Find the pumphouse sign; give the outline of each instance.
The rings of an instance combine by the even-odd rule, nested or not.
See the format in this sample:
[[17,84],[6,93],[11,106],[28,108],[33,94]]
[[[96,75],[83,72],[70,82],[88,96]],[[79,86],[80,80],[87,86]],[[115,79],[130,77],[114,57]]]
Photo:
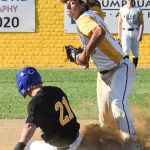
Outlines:
[[[122,7],[127,3],[126,0],[118,0],[120,1],[116,0],[102,0],[100,1],[101,7],[109,9],[107,8],[113,8],[114,10],[115,6],[117,9],[118,7]],[[150,1],[148,0],[136,0],[135,3],[136,6],[141,7],[145,7],[145,8],[150,6]]]
[[[112,34],[113,33],[117,33],[117,27],[119,12],[120,8],[124,6],[126,4],[126,0],[99,0],[101,5],[102,10],[106,13],[105,21],[108,27]],[[141,8],[143,12],[144,22],[144,33],[150,33],[150,27],[149,29],[150,23],[150,0],[135,0],[135,5]],[[75,33],[76,31],[76,26],[70,17],[67,16],[67,14],[65,14],[65,22],[64,26],[65,28],[65,32],[70,33]]]
[[35,0],[0,0],[0,32],[34,32],[35,30]]

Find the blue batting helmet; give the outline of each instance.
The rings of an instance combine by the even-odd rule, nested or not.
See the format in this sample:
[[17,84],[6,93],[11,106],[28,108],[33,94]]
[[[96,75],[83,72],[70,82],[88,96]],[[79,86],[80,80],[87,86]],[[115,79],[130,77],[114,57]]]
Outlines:
[[26,67],[17,72],[16,76],[16,80],[19,93],[25,98],[27,95],[26,96],[26,91],[31,88],[31,87],[35,85],[43,83],[42,82],[42,80],[40,75],[34,67]]

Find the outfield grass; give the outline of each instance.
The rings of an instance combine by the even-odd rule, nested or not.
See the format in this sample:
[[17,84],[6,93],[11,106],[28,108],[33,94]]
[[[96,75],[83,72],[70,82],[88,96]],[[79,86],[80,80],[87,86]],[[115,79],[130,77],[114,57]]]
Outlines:
[[[43,79],[44,85],[49,85],[58,86],[64,90],[67,94],[73,109],[79,119],[97,119],[98,115],[98,111],[96,97],[96,70],[94,69],[87,70],[77,69],[76,70],[70,69],[49,69],[41,70],[43,69],[39,70],[39,71]],[[16,89],[15,76],[17,70],[5,70],[1,69],[0,72],[0,119],[9,118],[24,118],[26,115],[26,107],[30,99],[29,97],[25,100],[20,96]],[[129,105],[134,105],[147,108],[148,109],[150,109],[150,69],[138,69],[137,72],[137,77],[135,85],[131,96],[130,97],[129,101]]]

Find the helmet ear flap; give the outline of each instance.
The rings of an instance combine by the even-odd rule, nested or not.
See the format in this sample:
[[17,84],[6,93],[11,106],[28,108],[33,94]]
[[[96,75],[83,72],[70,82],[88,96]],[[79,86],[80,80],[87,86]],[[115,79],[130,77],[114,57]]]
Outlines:
[[20,85],[18,87],[18,91],[25,99],[26,95],[27,97],[26,92],[22,83],[20,83]]

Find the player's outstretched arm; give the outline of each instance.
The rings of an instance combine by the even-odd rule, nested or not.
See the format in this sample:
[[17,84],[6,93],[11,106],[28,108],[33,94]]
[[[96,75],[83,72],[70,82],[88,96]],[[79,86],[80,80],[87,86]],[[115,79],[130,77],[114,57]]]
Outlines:
[[26,123],[24,127],[23,128],[20,140],[19,141],[16,145],[14,150],[23,150],[24,149],[26,145],[29,141],[35,132],[36,130],[36,126],[32,123]]

